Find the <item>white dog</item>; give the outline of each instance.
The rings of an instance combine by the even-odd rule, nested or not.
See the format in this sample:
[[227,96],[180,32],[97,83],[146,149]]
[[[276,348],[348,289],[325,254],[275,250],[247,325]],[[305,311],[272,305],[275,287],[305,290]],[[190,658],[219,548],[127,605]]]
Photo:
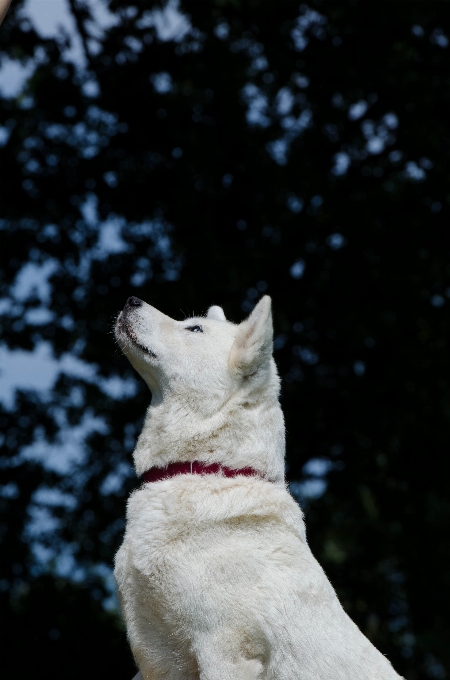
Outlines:
[[284,481],[284,421],[278,400],[279,380],[272,354],[271,298],[263,296],[248,319],[238,325],[227,322],[221,307],[211,307],[206,317],[175,321],[133,296],[117,319],[116,334],[120,347],[152,391],[152,400],[134,454],[135,469],[144,482],[128,501],[126,534],[115,561],[115,575],[132,652],[144,680],[394,680],[400,677],[344,612],[330,583],[308,547],[301,510],[289,494]]

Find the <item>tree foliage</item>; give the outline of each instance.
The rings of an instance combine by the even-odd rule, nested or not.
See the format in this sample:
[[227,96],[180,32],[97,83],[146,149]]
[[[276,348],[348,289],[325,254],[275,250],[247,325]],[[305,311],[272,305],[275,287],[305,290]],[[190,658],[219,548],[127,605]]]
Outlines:
[[287,477],[306,514],[309,541],[350,615],[407,679],[445,678],[450,669],[450,637],[444,620],[450,607],[449,547],[450,495],[447,454],[450,437],[450,364],[448,356],[450,278],[449,185],[449,2],[355,2],[235,0],[125,3],[119,0],[101,2],[109,21],[96,24],[95,3],[69,0],[74,33],[43,39],[27,18],[22,2],[13,3],[4,25],[0,59],[32,67],[26,85],[15,96],[2,95],[1,298],[4,361],[26,368],[30,353],[46,360],[41,389],[20,388],[2,407],[2,530],[5,678],[23,676],[68,677],[126,677],[134,672],[124,635],[111,604],[109,569],[122,534],[126,495],[136,483],[129,458],[150,394],[116,351],[110,329],[128,294],[135,294],[174,317],[205,312],[210,303],[222,304],[228,317],[238,322],[263,292],[272,295],[274,305],[276,359],[283,380],[282,400],[287,426]]

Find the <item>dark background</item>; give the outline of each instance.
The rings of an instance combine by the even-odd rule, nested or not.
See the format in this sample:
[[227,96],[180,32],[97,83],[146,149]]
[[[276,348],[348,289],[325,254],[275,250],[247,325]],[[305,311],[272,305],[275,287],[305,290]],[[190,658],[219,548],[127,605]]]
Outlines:
[[[122,535],[126,496],[136,482],[129,460],[150,395],[116,348],[110,332],[114,317],[132,293],[177,319],[219,303],[231,320],[240,321],[264,292],[273,296],[276,358],[282,380],[282,402],[287,424],[287,477],[305,512],[310,544],[352,618],[407,679],[446,678],[450,672],[449,472],[450,414],[449,313],[450,297],[449,166],[450,10],[448,2],[327,2],[184,0],[179,7],[140,0],[136,6],[117,0],[102,3],[115,21],[101,29],[91,17],[92,3],[68,0],[77,34],[44,39],[34,30],[20,1],[14,2],[2,28],[1,57],[34,68],[25,88],[14,96],[2,96],[1,264],[2,366],[28,372],[27,357],[46,356],[42,389],[27,389],[23,379],[12,400],[4,398],[1,415],[2,678],[131,678],[135,671],[112,593],[110,568]],[[69,45],[79,45],[78,61],[69,60]]]

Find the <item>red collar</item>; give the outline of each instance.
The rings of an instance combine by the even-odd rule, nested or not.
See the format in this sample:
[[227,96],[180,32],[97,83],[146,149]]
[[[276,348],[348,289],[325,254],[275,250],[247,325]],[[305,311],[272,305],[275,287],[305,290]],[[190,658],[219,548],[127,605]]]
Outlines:
[[233,469],[218,463],[207,464],[200,461],[172,463],[164,467],[152,467],[143,474],[142,479],[143,483],[155,482],[182,474],[193,474],[202,475],[219,473],[226,477],[247,476],[245,477],[254,476],[263,477],[255,469],[248,467],[237,469]]

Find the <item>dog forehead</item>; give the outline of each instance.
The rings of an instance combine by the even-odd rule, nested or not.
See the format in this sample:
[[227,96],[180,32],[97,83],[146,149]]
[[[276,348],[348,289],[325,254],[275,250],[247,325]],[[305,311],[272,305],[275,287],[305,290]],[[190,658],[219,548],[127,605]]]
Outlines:
[[181,324],[184,328],[188,328],[197,325],[201,326],[204,331],[206,330],[215,335],[222,335],[228,337],[235,337],[237,330],[237,325],[231,322],[203,317],[192,317],[176,323]]
[[139,309],[140,313],[136,321],[144,334],[148,333],[152,334],[156,332],[159,335],[165,336],[170,343],[169,337],[175,340],[174,333],[178,336],[178,331],[185,330],[187,333],[193,326],[200,326],[203,331],[204,341],[208,337],[221,345],[221,340],[227,344],[233,341],[237,332],[238,326],[230,321],[204,316],[192,316],[180,321],[166,315],[148,303],[144,303]]

